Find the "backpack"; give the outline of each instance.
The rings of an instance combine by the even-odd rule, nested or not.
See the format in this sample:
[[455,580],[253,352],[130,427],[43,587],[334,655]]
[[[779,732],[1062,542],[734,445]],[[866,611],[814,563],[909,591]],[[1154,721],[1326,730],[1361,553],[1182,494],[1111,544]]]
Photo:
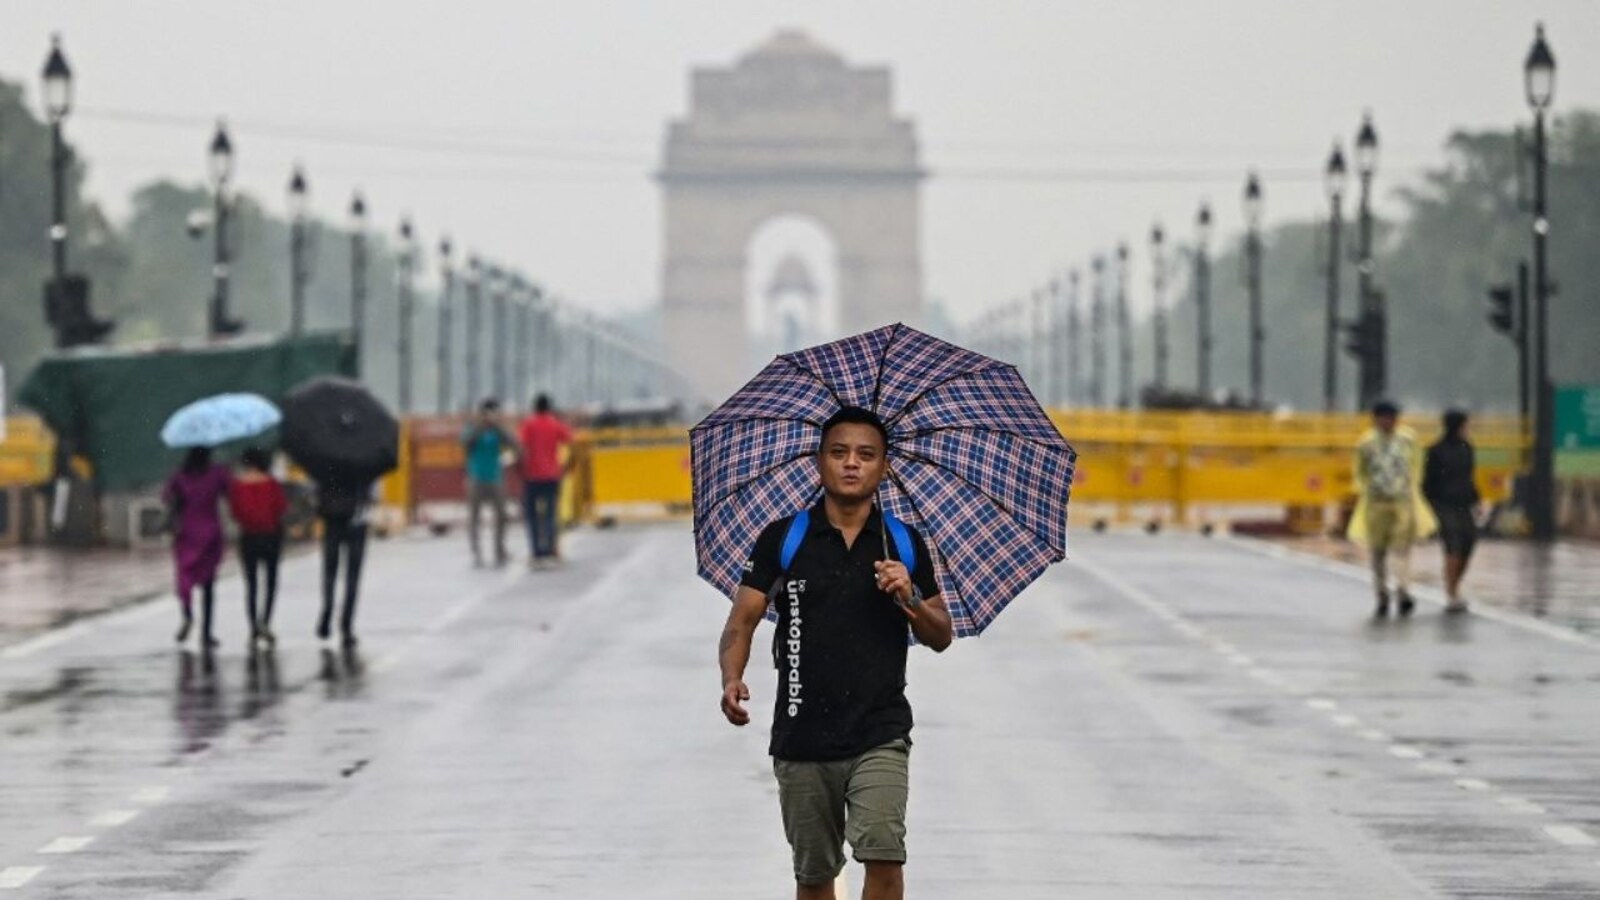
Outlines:
[[[780,573],[767,593],[768,602],[776,609],[777,599],[797,552],[809,530],[810,507],[796,513],[788,528],[780,552]],[[880,507],[881,519],[893,542],[898,560],[904,564],[908,571],[914,571],[917,564],[915,544],[906,525],[886,509]],[[780,668],[781,635],[775,629],[772,649],[774,668]]]

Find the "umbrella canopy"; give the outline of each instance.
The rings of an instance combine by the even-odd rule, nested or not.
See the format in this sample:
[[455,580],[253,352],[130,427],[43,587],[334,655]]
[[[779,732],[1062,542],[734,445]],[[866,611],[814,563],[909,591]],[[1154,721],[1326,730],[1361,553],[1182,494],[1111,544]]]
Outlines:
[[898,324],[779,357],[691,431],[696,543],[700,576],[730,596],[737,590],[744,560],[763,526],[808,506],[821,493],[816,461],[823,422],[843,406],[860,406],[878,413],[889,431],[889,473],[880,489],[879,503],[919,529],[931,548],[937,579],[959,637],[977,635],[1032,580],[1065,555],[1067,506],[1076,454],[1054,427],[1014,367]]
[[399,424],[385,407],[362,384],[343,378],[325,377],[312,380],[297,388],[285,398],[281,431],[282,447],[293,461],[318,481],[360,482],[372,480],[393,469],[398,464]]
[[170,416],[161,429],[160,438],[169,448],[213,447],[232,441],[257,436],[277,425],[281,419],[279,409],[265,398],[251,393],[227,393],[204,398],[185,405]]

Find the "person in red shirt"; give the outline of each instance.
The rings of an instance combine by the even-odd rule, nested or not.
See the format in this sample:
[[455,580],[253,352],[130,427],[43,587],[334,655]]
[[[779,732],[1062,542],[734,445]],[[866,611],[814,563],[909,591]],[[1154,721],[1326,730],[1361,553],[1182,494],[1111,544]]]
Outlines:
[[[247,611],[251,625],[253,644],[274,645],[275,637],[270,629],[277,584],[277,577],[283,542],[283,521],[289,507],[283,488],[270,472],[271,456],[261,448],[250,448],[241,455],[243,470],[230,483],[228,495],[230,510],[239,528],[239,548],[246,586]],[[264,577],[265,596],[259,617],[257,603],[258,569]]]
[[565,470],[560,459],[560,449],[572,441],[572,433],[566,424],[552,412],[551,399],[541,393],[534,401],[534,413],[520,424],[520,438],[522,446],[523,503],[524,519],[528,529],[531,549],[530,567],[547,568],[558,560],[558,513],[561,483]]

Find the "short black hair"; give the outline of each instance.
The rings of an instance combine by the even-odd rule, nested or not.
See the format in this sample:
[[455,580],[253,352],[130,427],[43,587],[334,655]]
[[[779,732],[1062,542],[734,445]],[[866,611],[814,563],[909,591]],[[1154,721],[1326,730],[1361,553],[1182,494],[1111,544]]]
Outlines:
[[834,427],[844,424],[862,424],[870,426],[876,430],[882,438],[885,450],[887,450],[889,441],[887,429],[880,417],[875,413],[865,408],[850,406],[845,406],[831,416],[823,423],[819,443],[819,454],[825,450],[828,434]]
[[1373,417],[1392,416],[1398,416],[1400,412],[1399,406],[1391,400],[1380,400],[1373,405],[1372,410]]
[[1447,436],[1458,436],[1467,423],[1469,418],[1468,412],[1458,408],[1452,408],[1445,412],[1442,419],[1443,429]]
[[193,446],[186,451],[182,466],[184,471],[194,475],[203,472],[210,466],[212,450],[209,446]]
[[490,412],[497,411],[501,405],[498,398],[490,397],[485,399],[479,404],[479,412]]
[[271,456],[264,448],[253,446],[244,450],[241,455],[240,460],[247,467],[262,472],[267,472],[271,466]]
[[552,403],[550,397],[546,394],[541,393],[537,395],[534,401],[534,408],[537,413],[546,413],[550,411]]

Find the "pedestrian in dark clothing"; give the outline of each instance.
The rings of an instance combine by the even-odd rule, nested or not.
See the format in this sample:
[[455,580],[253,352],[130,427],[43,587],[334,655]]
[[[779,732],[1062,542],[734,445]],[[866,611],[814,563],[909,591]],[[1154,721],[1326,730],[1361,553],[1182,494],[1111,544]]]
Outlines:
[[177,572],[177,591],[182,608],[182,623],[176,637],[180,644],[187,639],[193,622],[192,597],[195,587],[201,590],[202,616],[201,642],[208,649],[217,645],[213,632],[214,581],[225,550],[220,504],[228,489],[230,478],[227,468],[213,463],[210,447],[195,447],[189,449],[179,470],[169,479],[163,494],[173,525],[173,549]]
[[770,747],[785,832],[791,846],[798,899],[833,898],[833,882],[843,867],[845,842],[866,868],[863,898],[883,900],[902,897],[912,718],[905,692],[908,636],[939,652],[953,641],[953,622],[937,587],[927,546],[915,530],[881,511],[874,502],[887,469],[887,432],[876,414],[860,408],[845,408],[824,423],[817,461],[824,496],[814,507],[769,524],[756,540],[718,648],[723,685],[721,709],[730,724],[745,726],[751,718],[743,704],[751,695],[743,680],[754,632],[773,595],[779,618],[773,654],[779,675]]
[[1469,562],[1477,537],[1476,514],[1481,499],[1475,483],[1475,451],[1467,436],[1468,414],[1460,410],[1449,410],[1443,417],[1444,435],[1426,451],[1422,491],[1436,513],[1445,555],[1444,579],[1448,600],[1446,612],[1458,613],[1466,611],[1468,604],[1460,597],[1459,587]]
[[[241,455],[242,468],[229,487],[230,511],[239,529],[239,550],[246,588],[246,602],[253,644],[270,646],[276,643],[270,627],[277,586],[277,578],[283,543],[284,518],[288,510],[288,501],[282,486],[270,472],[271,457],[264,449],[252,447]],[[264,603],[258,608],[258,581],[264,582]]]
[[344,557],[345,575],[344,603],[340,616],[340,629],[343,646],[354,647],[357,642],[353,627],[361,571],[367,539],[373,481],[369,479],[345,479],[331,478],[319,483],[316,508],[322,527],[323,578],[322,585],[323,602],[317,628],[317,637],[325,641],[330,637],[341,558]]

